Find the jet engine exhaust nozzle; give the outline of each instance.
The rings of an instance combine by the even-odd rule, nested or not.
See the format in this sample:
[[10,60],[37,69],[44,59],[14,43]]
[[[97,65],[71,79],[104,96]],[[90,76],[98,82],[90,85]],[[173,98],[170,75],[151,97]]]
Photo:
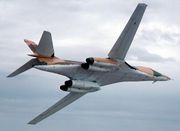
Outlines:
[[87,63],[82,63],[81,66],[83,69],[88,70],[89,68],[89,64]]
[[91,65],[93,65],[94,61],[95,61],[93,57],[90,57],[86,59],[86,62]]

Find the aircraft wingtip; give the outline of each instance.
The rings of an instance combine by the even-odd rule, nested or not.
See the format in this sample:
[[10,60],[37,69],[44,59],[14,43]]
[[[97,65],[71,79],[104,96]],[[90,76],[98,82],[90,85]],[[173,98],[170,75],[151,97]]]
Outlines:
[[146,7],[148,5],[145,3],[140,3],[137,5],[144,6]]
[[5,77],[9,78],[14,76],[11,74]]
[[32,125],[35,125],[37,123],[35,123],[31,121],[26,124]]

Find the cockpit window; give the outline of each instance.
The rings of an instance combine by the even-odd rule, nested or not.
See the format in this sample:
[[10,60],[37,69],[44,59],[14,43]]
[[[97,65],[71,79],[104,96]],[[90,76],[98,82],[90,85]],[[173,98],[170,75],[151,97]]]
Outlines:
[[153,70],[153,75],[157,77],[160,76],[161,76],[163,75],[158,72]]

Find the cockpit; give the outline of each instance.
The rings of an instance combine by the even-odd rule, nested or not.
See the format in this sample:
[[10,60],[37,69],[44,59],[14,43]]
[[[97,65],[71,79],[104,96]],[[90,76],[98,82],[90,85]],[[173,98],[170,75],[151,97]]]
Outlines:
[[136,69],[137,70],[138,70],[149,75],[154,77],[155,81],[165,81],[170,80],[170,78],[152,69],[148,67],[137,66]]

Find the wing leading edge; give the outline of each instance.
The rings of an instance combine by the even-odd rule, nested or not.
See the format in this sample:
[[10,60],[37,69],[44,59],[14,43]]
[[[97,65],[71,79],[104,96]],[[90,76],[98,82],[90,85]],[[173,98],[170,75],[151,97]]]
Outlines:
[[125,57],[130,46],[135,35],[140,23],[145,10],[147,5],[143,3],[139,3],[141,4],[138,4],[135,10],[130,18],[128,22],[118,39],[115,44],[111,50],[108,55],[109,57],[110,58],[115,59],[124,60]]
[[70,104],[79,98],[86,94],[87,93],[80,93],[70,92],[70,93],[60,100],[55,104],[45,111],[36,117],[27,124],[36,124],[44,119],[60,110],[66,106]]

